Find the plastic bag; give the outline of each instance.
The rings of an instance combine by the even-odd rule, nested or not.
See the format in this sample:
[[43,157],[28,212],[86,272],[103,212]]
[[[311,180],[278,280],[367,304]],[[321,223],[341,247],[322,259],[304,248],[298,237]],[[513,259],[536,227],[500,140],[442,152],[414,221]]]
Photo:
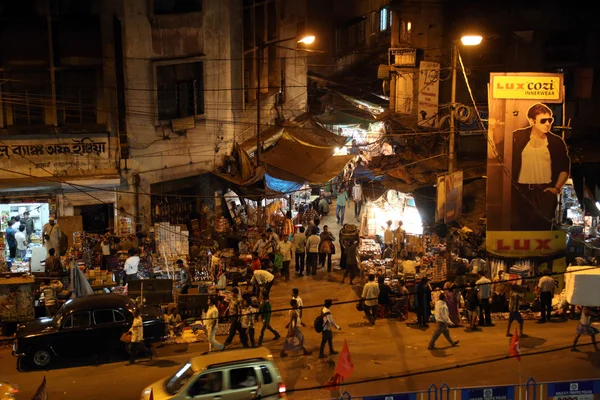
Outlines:
[[282,268],[283,264],[283,255],[281,254],[275,254],[274,261],[274,267],[276,270],[280,270]]

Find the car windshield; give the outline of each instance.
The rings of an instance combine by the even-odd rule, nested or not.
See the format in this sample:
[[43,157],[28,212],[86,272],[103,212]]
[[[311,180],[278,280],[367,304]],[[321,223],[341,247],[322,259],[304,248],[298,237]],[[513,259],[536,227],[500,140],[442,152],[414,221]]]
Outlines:
[[170,395],[174,395],[178,393],[186,384],[192,377],[195,373],[190,363],[187,363],[171,377],[167,380],[166,385],[166,390]]

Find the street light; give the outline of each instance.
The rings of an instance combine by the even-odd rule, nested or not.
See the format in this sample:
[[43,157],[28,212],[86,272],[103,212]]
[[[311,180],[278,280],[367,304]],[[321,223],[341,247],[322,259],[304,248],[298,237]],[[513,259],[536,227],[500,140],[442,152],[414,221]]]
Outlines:
[[[449,157],[448,172],[451,173],[454,171],[456,162],[455,145],[455,114],[456,92],[456,83],[457,77],[456,72],[458,68],[459,49],[458,48],[457,41],[453,41],[452,54],[452,63],[451,98],[450,127],[449,150]],[[480,44],[483,38],[478,35],[465,35],[461,37],[461,43],[465,46],[476,46]]]
[[258,48],[256,73],[257,85],[256,101],[257,111],[257,119],[256,146],[257,146],[255,155],[257,168],[260,164],[261,147],[260,136],[261,114],[260,101],[261,79],[261,63],[262,59],[261,57],[263,52],[267,47],[288,41],[295,40],[299,44],[311,45],[316,39],[314,35],[306,35],[298,39],[298,36],[284,39],[277,39],[265,42],[259,43]]

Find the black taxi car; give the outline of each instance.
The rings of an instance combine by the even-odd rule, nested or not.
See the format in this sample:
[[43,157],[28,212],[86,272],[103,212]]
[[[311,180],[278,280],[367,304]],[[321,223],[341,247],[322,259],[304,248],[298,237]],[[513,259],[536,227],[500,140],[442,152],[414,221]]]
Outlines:
[[[138,305],[126,296],[118,294],[98,294],[70,300],[63,305],[54,317],[37,319],[18,326],[15,341],[13,345],[13,355],[19,358],[18,367],[22,367],[22,362],[37,368],[46,368],[54,361],[61,358],[81,357],[111,354],[125,349],[125,343],[120,341],[121,335],[130,329],[133,321],[133,315]],[[144,330],[144,340],[148,342],[160,341],[167,336],[167,329],[160,308],[146,306],[141,308]]]

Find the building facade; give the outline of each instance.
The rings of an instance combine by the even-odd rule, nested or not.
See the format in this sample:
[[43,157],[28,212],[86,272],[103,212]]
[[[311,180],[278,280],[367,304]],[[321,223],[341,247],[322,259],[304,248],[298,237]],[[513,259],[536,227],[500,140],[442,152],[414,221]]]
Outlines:
[[[85,206],[106,204],[111,227],[115,217],[126,216],[142,227],[150,226],[161,203],[160,194],[185,194],[196,210],[201,207],[199,199],[215,194],[197,178],[220,167],[235,143],[257,135],[256,76],[261,76],[260,127],[264,129],[303,112],[306,104],[306,55],[297,49],[295,38],[303,28],[306,6],[303,1],[277,0],[93,0],[26,0],[20,2],[0,5],[0,38],[4,44],[0,50],[0,180],[16,199],[49,194],[57,198],[57,211],[61,216],[78,215]],[[277,46],[261,45],[272,40],[291,38]],[[257,50],[262,48],[261,63],[257,65]],[[184,201],[173,195],[171,202]]]

